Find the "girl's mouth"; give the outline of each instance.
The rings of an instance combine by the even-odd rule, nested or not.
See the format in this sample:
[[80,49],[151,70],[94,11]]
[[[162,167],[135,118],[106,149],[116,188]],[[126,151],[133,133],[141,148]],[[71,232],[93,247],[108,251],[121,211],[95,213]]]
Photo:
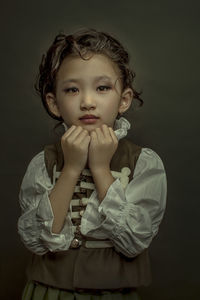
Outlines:
[[98,119],[96,118],[88,118],[90,119],[83,118],[85,119],[81,119],[79,120],[85,124],[92,124],[96,123]]

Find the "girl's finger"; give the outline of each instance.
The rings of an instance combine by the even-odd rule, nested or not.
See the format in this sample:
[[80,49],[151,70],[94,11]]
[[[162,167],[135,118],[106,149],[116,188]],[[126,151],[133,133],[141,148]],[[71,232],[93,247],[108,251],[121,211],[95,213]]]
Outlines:
[[90,135],[90,139],[91,137],[90,142],[91,147],[92,147],[97,144],[98,139],[97,138],[97,134],[95,130],[93,130]]
[[97,134],[95,130],[93,130],[90,135],[92,139],[98,140],[97,139]]
[[75,127],[77,126],[73,125],[64,133],[63,137],[67,137],[77,128]]
[[96,128],[95,132],[96,130],[96,133],[98,141],[99,142],[100,142],[105,139],[105,137],[102,130],[100,129],[102,128]]
[[114,142],[118,142],[118,140],[112,128],[110,126],[109,128],[110,134]]
[[89,145],[91,138],[88,134],[87,136],[84,136],[82,140],[79,141],[79,143],[81,146],[85,146],[85,145],[89,146]]
[[76,142],[77,142],[81,144],[83,141],[84,143],[84,141],[87,137],[88,136],[90,135],[88,134],[87,130],[82,130],[76,137]]
[[110,132],[107,125],[105,124],[102,125],[102,130],[106,139],[110,138]]
[[70,134],[65,137],[69,137],[69,135],[72,142],[77,138],[79,134],[82,134],[83,130],[84,129],[80,126],[76,126],[76,128],[70,132]]

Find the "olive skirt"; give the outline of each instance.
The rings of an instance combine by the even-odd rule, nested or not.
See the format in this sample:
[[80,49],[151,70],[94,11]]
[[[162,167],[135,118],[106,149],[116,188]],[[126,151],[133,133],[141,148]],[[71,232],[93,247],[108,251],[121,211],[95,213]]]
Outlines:
[[95,293],[84,292],[70,291],[62,290],[50,287],[37,283],[33,281],[29,281],[26,285],[23,292],[22,299],[23,300],[78,300],[131,300],[141,300],[141,299],[135,289],[129,290],[128,289],[123,291],[124,292],[112,291],[102,291],[101,294]]

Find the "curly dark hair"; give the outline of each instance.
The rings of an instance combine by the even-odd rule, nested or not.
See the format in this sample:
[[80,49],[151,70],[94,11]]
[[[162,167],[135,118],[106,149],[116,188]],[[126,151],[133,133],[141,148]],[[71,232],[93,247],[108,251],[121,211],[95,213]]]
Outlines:
[[89,52],[96,54],[104,54],[117,64],[118,67],[121,74],[123,90],[129,86],[133,92],[133,98],[139,100],[141,106],[143,105],[143,101],[140,97],[141,92],[137,92],[133,87],[133,81],[136,74],[129,68],[129,56],[127,52],[118,40],[109,34],[104,32],[102,32],[89,28],[83,28],[72,34],[67,35],[61,32],[55,37],[54,41],[46,53],[47,54],[43,54],[35,84],[34,85],[36,92],[41,97],[44,107],[49,115],[56,120],[63,121],[62,117],[55,116],[49,109],[46,100],[46,95],[49,91],[55,94],[56,88],[56,76],[63,60],[70,54],[79,56],[84,59],[87,59],[83,56]]

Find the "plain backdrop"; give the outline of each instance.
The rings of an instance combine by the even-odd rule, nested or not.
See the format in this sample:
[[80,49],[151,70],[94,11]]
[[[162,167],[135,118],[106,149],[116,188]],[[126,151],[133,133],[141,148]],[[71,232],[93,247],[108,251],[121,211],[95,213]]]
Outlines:
[[0,256],[1,260],[0,297],[5,300],[20,299],[26,281],[25,270],[30,254],[21,243],[17,230],[17,220],[20,214],[18,198],[19,189],[28,164],[33,157],[56,138],[52,128],[56,124],[45,112],[39,98],[34,92],[33,85],[42,55],[52,42],[56,34],[60,31],[70,33],[82,27],[88,27],[109,32],[119,39],[130,53],[132,66],[136,72],[135,87],[143,92],[142,97],[144,101],[144,107],[137,111],[130,110],[124,115],[131,123],[131,129],[128,136],[134,143],[151,148],[159,154],[165,166],[168,182],[168,191],[166,212],[158,234],[150,246],[153,280],[151,286],[141,289],[142,300],[172,300],[183,299],[200,300],[200,268],[199,255],[200,251],[199,232],[200,207],[199,198],[199,106],[199,61],[200,1],[163,0],[141,1],[93,1],[68,1],[36,0],[34,1],[13,1],[1,2],[1,33],[0,37],[1,47],[1,91],[1,169],[1,241]]

